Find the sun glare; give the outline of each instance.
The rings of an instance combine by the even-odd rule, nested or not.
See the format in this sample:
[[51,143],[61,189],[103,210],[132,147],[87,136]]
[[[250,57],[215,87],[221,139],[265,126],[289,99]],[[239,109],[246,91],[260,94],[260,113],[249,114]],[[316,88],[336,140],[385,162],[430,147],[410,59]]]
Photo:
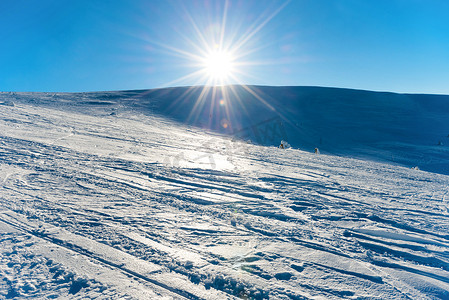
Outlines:
[[[188,67],[191,71],[183,76],[165,84],[165,86],[191,85],[178,100],[183,101],[192,96],[197,97],[187,119],[194,125],[197,121],[203,128],[219,128],[230,133],[242,126],[235,117],[245,113],[245,103],[238,93],[242,89],[249,93],[264,105],[274,111],[275,110],[267,101],[264,94],[254,88],[243,83],[244,79],[253,78],[260,79],[249,72],[254,66],[266,64],[264,61],[255,61],[253,55],[266,47],[263,43],[263,37],[259,36],[264,26],[280,12],[291,0],[286,0],[279,4],[276,0],[273,9],[267,9],[251,23],[236,25],[234,21],[242,19],[229,14],[228,10],[233,4],[228,0],[221,1],[210,1],[217,4],[212,8],[208,4],[206,10],[211,9],[208,16],[196,15],[191,15],[187,9],[182,10],[183,19],[188,21],[186,31],[179,30],[182,48],[152,41],[154,45],[164,48],[175,57],[184,59],[183,67]],[[222,14],[215,14],[215,9]]]
[[[210,16],[204,18],[199,15],[191,15],[187,9],[183,10],[183,18],[189,22],[186,33],[179,31],[183,47],[179,48],[153,41],[154,45],[160,46],[171,52],[173,56],[185,58],[186,62],[184,66],[191,68],[191,72],[163,85],[170,86],[188,83],[193,86],[202,85],[206,87],[221,87],[234,84],[243,85],[243,79],[252,78],[259,78],[247,72],[253,67],[263,63],[256,61],[251,61],[251,54],[259,51],[265,47],[257,44],[255,36],[260,33],[266,24],[272,19],[291,1],[287,0],[280,5],[277,4],[264,12],[250,24],[235,26],[234,22],[236,18],[228,16],[228,10],[233,4],[228,0],[223,1],[216,1],[217,5],[213,9],[223,14],[221,15],[210,12]],[[233,26],[228,26],[229,22]]]
[[217,83],[222,83],[227,81],[227,79],[233,75],[234,67],[234,60],[231,54],[225,51],[215,50],[207,55],[204,59],[203,66],[205,72],[211,81]]

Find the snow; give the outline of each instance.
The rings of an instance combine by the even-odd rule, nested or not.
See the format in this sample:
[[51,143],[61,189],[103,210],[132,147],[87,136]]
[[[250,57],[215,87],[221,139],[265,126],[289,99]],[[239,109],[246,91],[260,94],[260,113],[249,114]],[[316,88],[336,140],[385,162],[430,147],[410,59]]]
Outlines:
[[[0,298],[39,299],[69,298],[74,299],[357,299],[449,299],[449,178],[447,174],[447,143],[436,145],[447,128],[443,116],[448,106],[445,96],[403,95],[316,88],[261,88],[272,106],[267,108],[244,95],[247,117],[238,109],[228,121],[233,130],[221,127],[222,113],[191,115],[193,105],[184,88],[138,91],[86,93],[0,93]],[[359,128],[328,143],[329,130]],[[396,127],[386,136],[384,126],[376,125],[379,120]],[[278,149],[280,140],[288,141],[293,148]],[[363,119],[351,119],[364,106]],[[330,106],[323,101],[326,97],[339,100]],[[302,131],[294,131],[293,124],[302,122]],[[277,93],[289,101],[272,100]],[[319,100],[304,106],[311,95]],[[368,94],[370,101],[356,102]],[[201,106],[204,111],[211,111],[205,102]],[[321,154],[313,154],[314,147],[319,147]],[[319,110],[308,116],[301,108],[308,111]],[[301,92],[306,99],[294,100]],[[375,136],[361,139],[369,131]],[[402,157],[391,163],[390,156]],[[323,116],[316,122],[311,121],[319,114]]]

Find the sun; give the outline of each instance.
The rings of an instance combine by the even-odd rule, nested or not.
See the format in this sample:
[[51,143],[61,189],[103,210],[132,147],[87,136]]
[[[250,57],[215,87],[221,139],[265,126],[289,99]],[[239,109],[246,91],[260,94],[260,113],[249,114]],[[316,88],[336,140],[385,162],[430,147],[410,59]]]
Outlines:
[[207,54],[204,58],[202,64],[203,70],[211,82],[218,83],[223,83],[229,80],[230,77],[232,77],[235,70],[234,58],[230,52],[216,49]]

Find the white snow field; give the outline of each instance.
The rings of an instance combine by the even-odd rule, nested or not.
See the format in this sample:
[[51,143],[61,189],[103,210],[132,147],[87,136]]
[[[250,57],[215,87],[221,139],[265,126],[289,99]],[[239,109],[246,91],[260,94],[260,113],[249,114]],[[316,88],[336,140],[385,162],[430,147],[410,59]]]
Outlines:
[[[449,178],[447,174],[448,148],[444,139],[449,132],[444,116],[449,106],[444,95],[425,106],[404,107],[403,115],[395,114],[401,104],[396,97],[408,102],[409,96],[394,95],[391,101],[378,94],[361,104],[352,96],[339,111],[334,102],[325,103],[324,98],[337,99],[340,91],[323,89],[320,100],[314,104],[296,106],[272,100],[262,105],[248,103],[245,119],[242,107],[231,110],[232,97],[211,109],[206,98],[196,106],[183,101],[187,89],[90,93],[0,93],[0,299],[375,299],[449,299]],[[381,121],[397,125],[387,137],[377,125]],[[283,88],[283,95],[298,95],[308,89]],[[280,149],[276,146],[285,136],[293,148]],[[338,140],[338,128],[351,129]],[[245,140],[221,134],[231,130]],[[386,163],[390,155],[402,158]],[[321,155],[313,154],[313,146],[320,149]],[[368,131],[374,135],[363,140]],[[396,136],[405,137],[395,144]],[[337,123],[336,115],[345,116]],[[364,92],[344,91],[360,95]],[[369,111],[361,110],[369,104]]]

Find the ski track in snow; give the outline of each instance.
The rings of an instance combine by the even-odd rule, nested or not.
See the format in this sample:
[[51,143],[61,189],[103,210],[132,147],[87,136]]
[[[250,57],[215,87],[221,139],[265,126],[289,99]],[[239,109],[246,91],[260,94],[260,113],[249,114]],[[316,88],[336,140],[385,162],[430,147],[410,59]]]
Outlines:
[[62,94],[57,102],[52,100],[52,95],[27,93],[13,95],[1,93],[0,100],[4,104],[14,100],[15,105],[0,105],[0,298],[68,298],[178,299],[339,299],[343,298],[422,299],[449,299],[449,177],[390,165],[325,155],[315,155],[297,150],[255,146],[181,125],[166,119],[115,106],[114,102],[101,103],[95,99],[71,99],[69,94]]

